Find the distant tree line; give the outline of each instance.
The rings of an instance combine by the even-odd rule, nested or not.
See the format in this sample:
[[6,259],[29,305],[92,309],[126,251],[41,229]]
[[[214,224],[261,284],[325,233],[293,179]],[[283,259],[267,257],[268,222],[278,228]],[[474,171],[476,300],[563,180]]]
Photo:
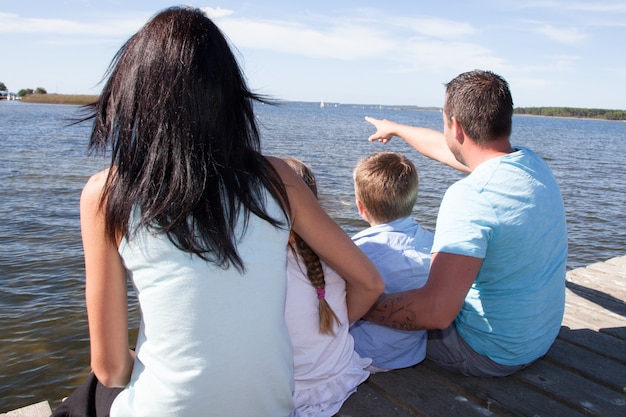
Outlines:
[[19,90],[17,94],[19,97],[23,97],[32,94],[47,94],[47,92],[43,87],[38,87],[34,90],[29,88]]
[[[19,90],[17,94],[19,97],[23,97],[27,95],[34,94],[47,94],[46,88],[38,87],[34,90],[30,88],[24,89]],[[6,95],[7,92],[8,94],[8,89],[4,83],[0,81],[0,92],[5,93],[2,95]]]
[[560,107],[526,107],[524,108],[515,108],[513,113],[517,114],[558,117],[564,117],[587,118],[611,120],[626,120],[626,111],[622,110],[610,110],[604,109],[582,108]]

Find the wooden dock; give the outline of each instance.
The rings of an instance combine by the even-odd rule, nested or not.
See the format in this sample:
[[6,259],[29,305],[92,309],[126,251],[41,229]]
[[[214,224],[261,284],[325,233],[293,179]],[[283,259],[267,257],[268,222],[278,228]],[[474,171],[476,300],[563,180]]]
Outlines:
[[[626,255],[570,271],[567,275],[567,290],[565,315],[559,337],[545,357],[526,369],[508,377],[500,378],[465,377],[438,368],[427,360],[411,368],[373,375],[350,397],[336,417],[445,417],[533,416],[577,417],[581,416],[626,417]],[[47,401],[36,404],[0,415],[0,417],[49,417],[50,409]]]
[[546,356],[528,368],[508,377],[500,378],[465,377],[440,369],[427,360],[411,368],[373,375],[350,397],[336,417],[407,417],[538,416],[576,417],[581,416],[626,417],[626,256],[568,271],[565,315],[559,336]]

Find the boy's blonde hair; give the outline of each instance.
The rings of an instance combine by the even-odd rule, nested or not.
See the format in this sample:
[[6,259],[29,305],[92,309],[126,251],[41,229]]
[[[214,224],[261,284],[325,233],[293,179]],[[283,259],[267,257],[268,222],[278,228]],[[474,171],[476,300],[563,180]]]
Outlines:
[[[299,235],[292,230],[290,235],[289,244],[292,251],[297,255],[299,254],[306,268],[307,277],[313,286],[317,291],[317,297],[319,301],[319,332],[322,334],[334,335],[334,323],[341,324],[339,319],[328,303],[325,298],[325,276],[319,256],[310,248],[308,244],[301,239]],[[282,159],[304,180],[317,198],[317,186],[315,178],[312,172],[304,163],[293,157],[286,157]]]
[[418,191],[418,173],[413,163],[400,153],[387,151],[374,153],[359,160],[354,170],[353,175],[356,199],[364,205],[372,219],[379,223],[386,223],[401,218],[410,216],[417,199]]

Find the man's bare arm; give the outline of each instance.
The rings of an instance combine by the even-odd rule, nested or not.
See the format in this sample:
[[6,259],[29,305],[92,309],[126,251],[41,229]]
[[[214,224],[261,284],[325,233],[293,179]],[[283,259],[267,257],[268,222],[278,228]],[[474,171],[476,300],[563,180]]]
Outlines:
[[406,125],[384,119],[377,119],[367,116],[364,119],[376,127],[377,131],[369,137],[368,141],[379,141],[383,143],[387,143],[395,136],[400,138],[424,156],[442,163],[460,171],[466,173],[470,172],[469,168],[458,161],[448,147],[442,132],[426,128]]
[[431,263],[431,268],[428,281],[424,287],[401,292],[382,295],[363,318],[368,321],[397,329],[408,330],[441,329],[448,327],[458,314],[469,290],[477,275],[483,259],[440,252],[434,254]]
[[386,294],[381,295],[375,304],[363,318],[365,320],[378,324],[402,330],[423,330],[416,322],[416,314],[412,309],[413,302],[411,296],[405,292]]

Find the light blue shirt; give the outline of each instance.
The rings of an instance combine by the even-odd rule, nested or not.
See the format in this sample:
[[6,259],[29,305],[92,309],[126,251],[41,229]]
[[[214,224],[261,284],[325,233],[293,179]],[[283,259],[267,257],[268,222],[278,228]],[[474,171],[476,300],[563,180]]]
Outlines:
[[[352,239],[372,261],[379,271],[386,285],[385,293],[392,293],[422,287],[428,278],[431,257],[430,252],[433,241],[433,233],[424,229],[412,218],[406,217],[387,223],[374,226],[357,233]],[[422,361],[426,355],[426,331],[403,331],[361,320],[352,325],[350,332],[354,338],[356,352],[363,357],[371,358],[375,367],[387,369],[396,369],[411,366]]]
[[477,352],[503,365],[519,365],[528,363],[545,354],[558,334],[564,310],[567,251],[567,234],[564,207],[559,188],[547,164],[533,152],[519,147],[516,152],[484,162],[465,178],[452,185],[444,195],[437,220],[433,252],[443,252],[482,258],[483,263],[455,321],[459,334]]
[[[284,303],[286,291],[286,261],[289,232],[288,228],[277,228],[251,214],[246,231],[242,236],[242,221],[237,226],[237,249],[247,270],[242,274],[233,267],[224,269],[179,249],[163,234],[141,226],[129,239],[123,239],[119,251],[136,289],[141,310],[141,318],[135,358],[130,383],[113,401],[110,417],[140,416],[162,416],[193,417],[206,415],[237,417],[262,416],[267,417],[288,416],[293,408],[293,359],[290,339],[284,317]],[[276,202],[267,193],[267,211],[273,217],[279,219],[282,213]],[[130,223],[133,228],[139,223],[135,211]]]

